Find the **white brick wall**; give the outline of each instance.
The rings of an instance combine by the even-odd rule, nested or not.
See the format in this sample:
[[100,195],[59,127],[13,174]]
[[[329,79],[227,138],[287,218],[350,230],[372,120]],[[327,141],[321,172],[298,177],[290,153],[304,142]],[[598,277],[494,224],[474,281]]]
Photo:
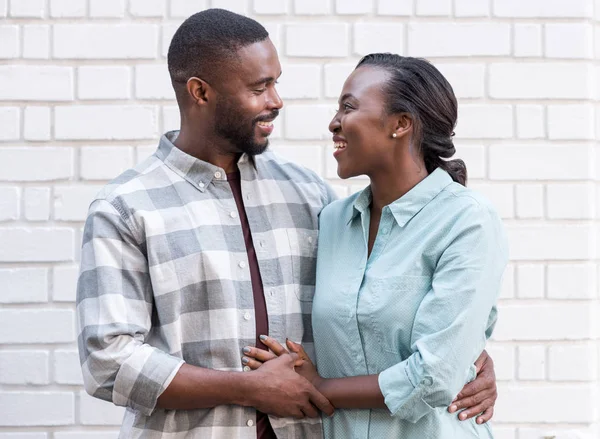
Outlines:
[[491,199],[505,222],[511,244],[511,259],[501,292],[499,324],[489,349],[495,361],[500,393],[494,424],[496,439],[600,438],[599,346],[597,321],[600,316],[600,147],[596,142],[599,124],[600,1],[593,0],[0,0],[0,279],[0,439],[115,439],[123,411],[83,393],[77,352],[74,306],[81,231],[90,199],[104,183],[153,152],[159,134],[179,126],[179,114],[169,82],[165,58],[172,35],[185,17],[206,7],[221,7],[252,14],[268,28],[279,51],[283,69],[279,90],[286,103],[273,137],[273,150],[322,174],[342,197],[366,186],[366,179],[338,180],[327,128],[344,81],[362,55],[372,51],[387,51],[429,58],[451,82],[460,104],[456,137],[457,155],[467,162],[472,187]]

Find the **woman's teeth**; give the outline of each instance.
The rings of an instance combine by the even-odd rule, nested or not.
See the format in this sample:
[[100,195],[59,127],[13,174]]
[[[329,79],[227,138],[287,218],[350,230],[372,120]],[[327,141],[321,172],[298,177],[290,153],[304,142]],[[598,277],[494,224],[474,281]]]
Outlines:
[[336,149],[337,150],[346,148],[347,144],[348,143],[342,142],[335,142],[334,145],[334,149]]

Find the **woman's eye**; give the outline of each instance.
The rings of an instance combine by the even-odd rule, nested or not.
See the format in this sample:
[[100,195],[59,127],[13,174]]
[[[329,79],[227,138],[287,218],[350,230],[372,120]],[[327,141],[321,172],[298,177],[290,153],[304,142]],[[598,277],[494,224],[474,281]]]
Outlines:
[[343,106],[344,110],[349,110],[354,108],[349,104],[347,103],[344,103]]

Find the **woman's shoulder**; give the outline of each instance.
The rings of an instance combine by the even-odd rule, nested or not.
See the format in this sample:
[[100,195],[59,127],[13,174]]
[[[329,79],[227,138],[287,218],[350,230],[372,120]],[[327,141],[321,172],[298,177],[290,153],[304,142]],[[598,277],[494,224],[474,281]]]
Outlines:
[[348,217],[347,220],[352,214],[354,209],[354,205],[356,200],[361,193],[360,191],[348,197],[336,200],[332,202],[324,208],[320,215],[321,221],[325,220],[330,221],[339,221],[344,217]]
[[455,182],[453,182],[445,188],[442,199],[446,208],[457,216],[470,218],[474,222],[479,222],[489,220],[496,221],[500,221],[500,217],[496,209],[489,199],[479,192]]

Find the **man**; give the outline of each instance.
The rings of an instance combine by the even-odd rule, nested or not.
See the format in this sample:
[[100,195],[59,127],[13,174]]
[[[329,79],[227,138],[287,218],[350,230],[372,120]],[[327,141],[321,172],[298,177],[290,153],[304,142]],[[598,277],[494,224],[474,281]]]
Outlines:
[[[105,187],[90,206],[83,239],[77,310],[81,328],[79,347],[85,386],[90,395],[127,407],[120,438],[320,438],[319,410],[331,415],[334,407],[308,382],[293,371],[294,356],[284,355],[253,372],[241,365],[242,347],[249,345],[265,348],[258,336],[265,333],[277,339],[301,340],[308,352],[313,352],[310,319],[315,272],[318,213],[335,198],[329,187],[315,174],[266,152],[273,122],[283,104],[274,87],[282,68],[266,30],[254,20],[224,10],[212,9],[190,16],[175,33],[168,54],[169,71],[181,114],[181,131],[165,133],[155,154]],[[496,392],[488,382],[486,394]]]

